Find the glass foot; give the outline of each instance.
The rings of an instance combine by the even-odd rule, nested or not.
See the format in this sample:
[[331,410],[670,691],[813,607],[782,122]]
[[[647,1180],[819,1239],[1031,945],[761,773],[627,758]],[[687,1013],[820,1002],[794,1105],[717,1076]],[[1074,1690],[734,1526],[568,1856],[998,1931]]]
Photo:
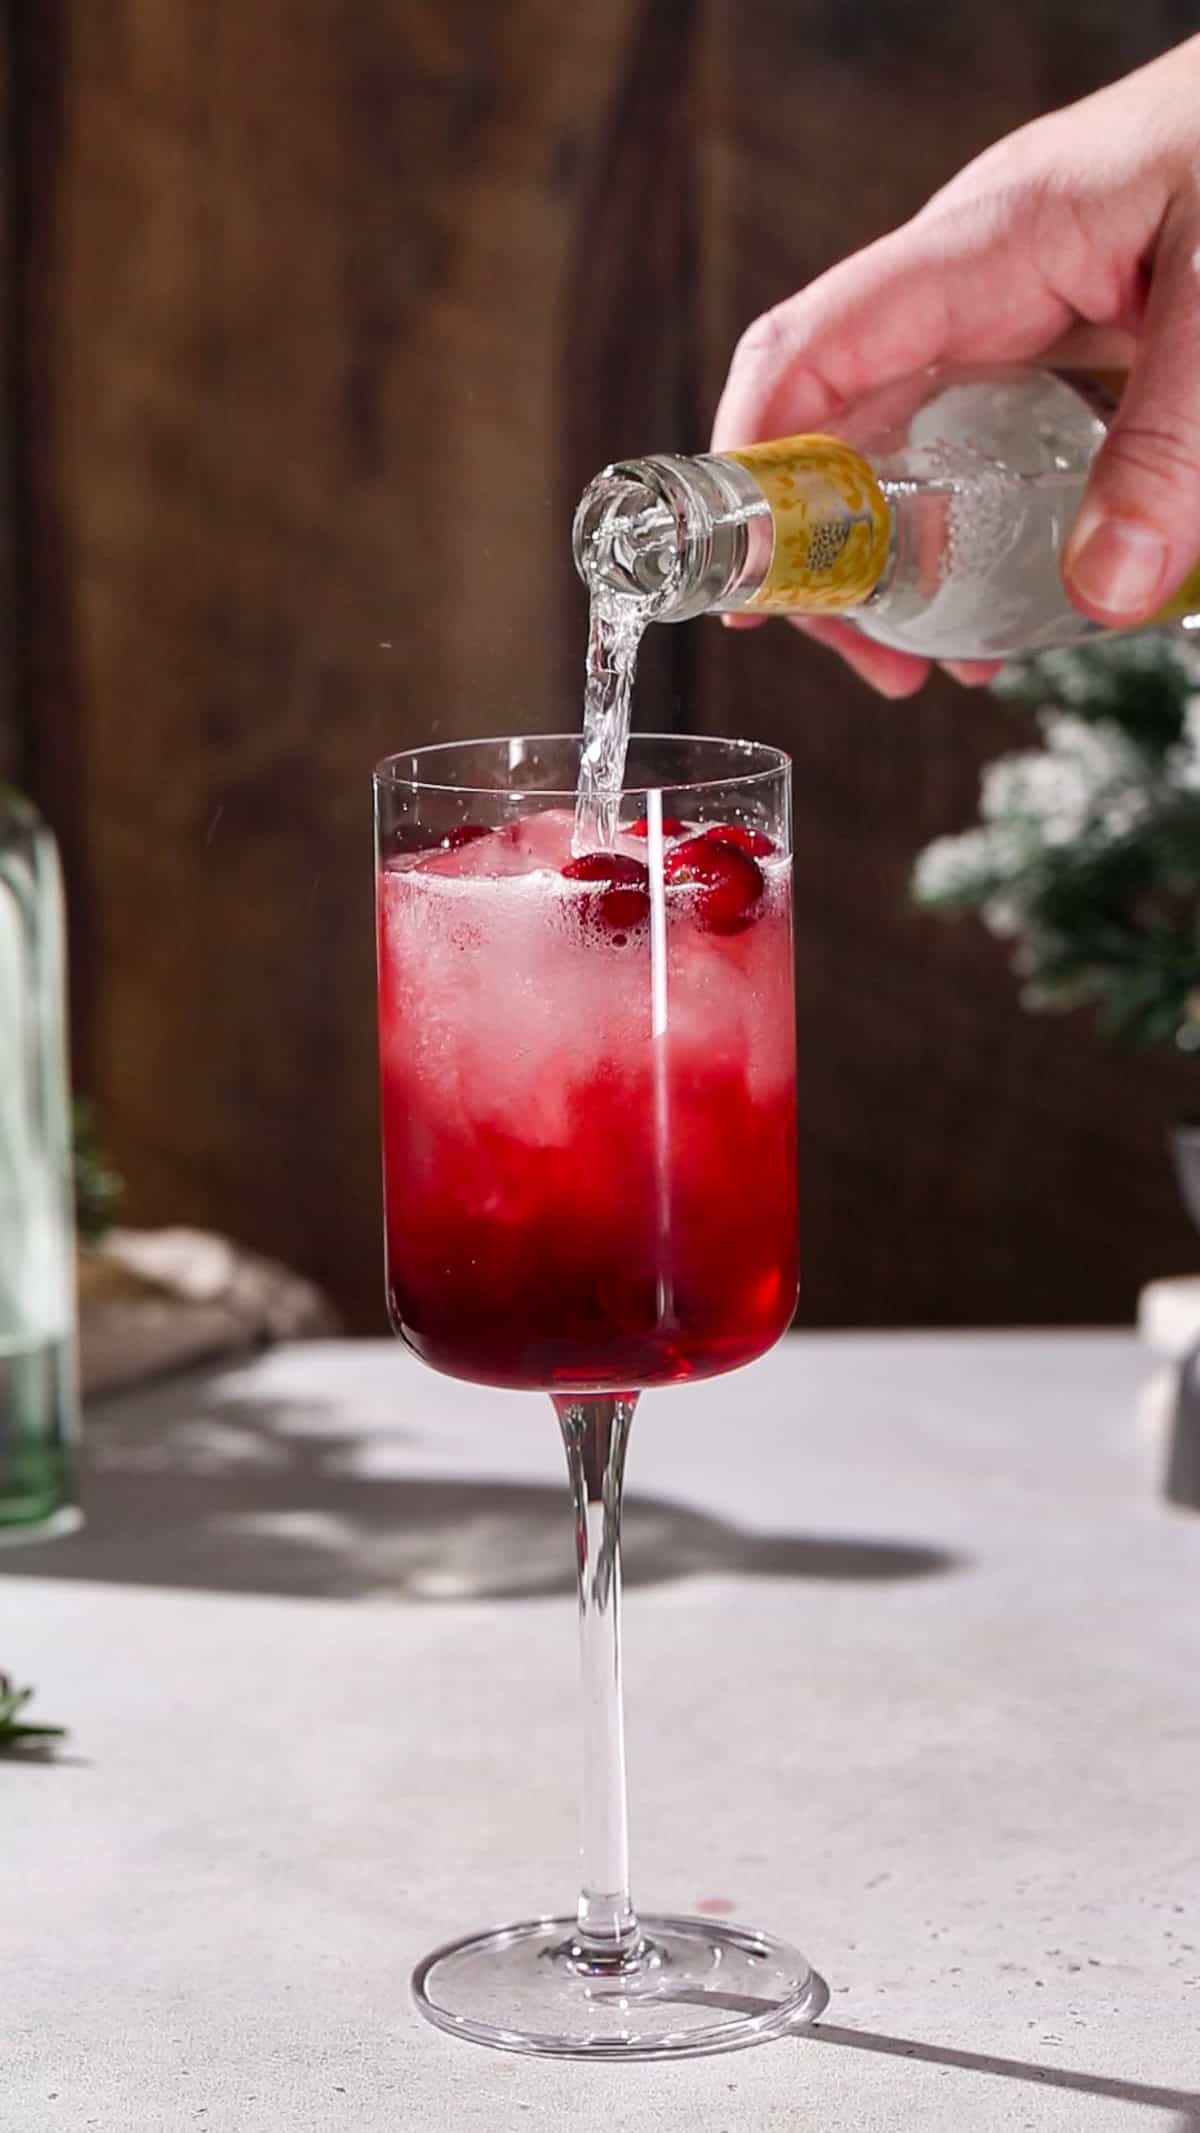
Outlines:
[[572,1954],[576,1924],[570,1919],[543,1919],[488,1931],[439,1948],[418,1966],[411,1979],[416,2005],[427,2019],[452,2034],[501,2049],[554,2056],[650,2059],[730,2050],[769,2039],[818,2018],[829,2000],[826,1986],[797,1951],[773,1937],[729,1924],[675,1917],[649,1917],[641,1921],[642,1949],[627,1968],[613,1974],[585,1974]]

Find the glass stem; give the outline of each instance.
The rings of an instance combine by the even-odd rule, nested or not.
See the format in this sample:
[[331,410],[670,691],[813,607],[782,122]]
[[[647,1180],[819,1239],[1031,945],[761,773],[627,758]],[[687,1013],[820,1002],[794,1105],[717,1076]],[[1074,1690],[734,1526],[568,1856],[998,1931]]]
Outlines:
[[637,1395],[554,1398],[566,1450],[575,1514],[583,1694],[582,1882],[577,1915],[577,1934],[569,1952],[574,1965],[592,1975],[627,1970],[641,1962],[645,1950],[629,1891],[628,1847],[620,1636],[620,1525],[625,1454]]

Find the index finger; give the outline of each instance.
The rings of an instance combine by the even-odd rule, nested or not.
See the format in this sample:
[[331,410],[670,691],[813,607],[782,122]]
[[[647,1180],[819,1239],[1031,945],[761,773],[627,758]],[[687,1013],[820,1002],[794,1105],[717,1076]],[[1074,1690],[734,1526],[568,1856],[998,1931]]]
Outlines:
[[998,203],[974,199],[910,223],[842,262],[753,323],[738,345],[715,418],[712,448],[717,450],[821,427],[835,412],[868,392],[943,360],[1016,360],[1042,351],[1071,323],[1071,306],[1048,285],[1029,246],[1021,244]]

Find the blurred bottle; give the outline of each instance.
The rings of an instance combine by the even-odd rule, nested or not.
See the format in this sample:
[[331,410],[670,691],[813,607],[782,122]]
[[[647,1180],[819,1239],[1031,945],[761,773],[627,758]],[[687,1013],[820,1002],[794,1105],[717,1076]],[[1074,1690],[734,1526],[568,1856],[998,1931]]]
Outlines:
[[67,1060],[64,918],[57,850],[50,832],[30,804],[0,784],[0,1542],[69,1530],[78,1523],[74,1475],[78,1420],[75,1326],[74,1242]]
[[[1120,397],[1120,378],[1021,366],[929,370],[873,394],[831,425],[837,434],[803,435],[718,454],[648,457],[611,465],[590,484],[575,515],[576,566],[596,597],[622,596],[642,605],[648,619],[680,620],[706,612],[843,614],[868,636],[905,651],[942,660],[1003,658],[1076,640],[1098,629],[1068,601],[1060,576],[1060,557],[1081,500],[1089,468]],[[1160,618],[1200,624],[1200,565]]]

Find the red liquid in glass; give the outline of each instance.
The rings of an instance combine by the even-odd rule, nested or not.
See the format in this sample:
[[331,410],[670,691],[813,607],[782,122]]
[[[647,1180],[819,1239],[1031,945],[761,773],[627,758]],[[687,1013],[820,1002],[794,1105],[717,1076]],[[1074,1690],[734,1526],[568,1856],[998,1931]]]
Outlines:
[[[743,926],[717,931],[704,923],[702,891],[668,884],[648,919],[622,933],[609,923],[594,885],[561,875],[570,854],[570,816],[551,810],[452,850],[388,861],[378,879],[381,1076],[389,1305],[396,1331],[433,1368],[490,1385],[559,1391],[628,1391],[734,1369],[764,1352],[789,1325],[796,1294],[795,1073],[791,986],[790,865],[777,857],[760,861],[764,886]],[[622,839],[622,850],[646,859],[646,841]]]

